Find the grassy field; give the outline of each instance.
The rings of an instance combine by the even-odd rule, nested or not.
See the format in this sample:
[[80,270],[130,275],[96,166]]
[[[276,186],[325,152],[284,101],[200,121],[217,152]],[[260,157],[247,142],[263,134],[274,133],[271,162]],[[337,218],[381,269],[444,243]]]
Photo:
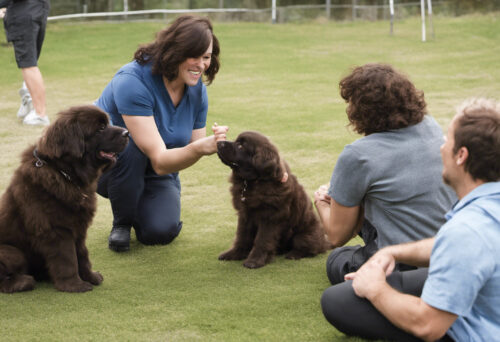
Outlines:
[[[230,202],[227,179],[230,171],[214,155],[181,172],[183,232],[170,246],[143,247],[133,239],[130,253],[116,254],[107,249],[107,238],[112,220],[109,203],[100,197],[98,210],[88,237],[88,245],[94,268],[102,273],[105,279],[104,284],[85,294],[58,293],[49,283],[38,283],[35,291],[10,295],[0,295],[0,341],[359,341],[344,336],[329,325],[323,317],[319,303],[322,292],[329,284],[324,271],[327,254],[310,259],[290,261],[278,256],[272,264],[257,270],[246,269],[238,262],[219,262],[216,256],[231,245],[235,233],[236,217]],[[215,32],[221,43],[221,69],[209,91],[208,127],[214,122],[230,126],[229,138],[234,139],[242,130],[259,130],[274,141],[309,194],[328,180],[342,147],[359,137],[346,127],[345,105],[338,94],[338,80],[354,66],[370,62],[387,62],[408,74],[417,86],[425,91],[429,111],[445,129],[457,105],[465,98],[475,96],[500,97],[500,14],[454,18],[434,17],[436,37],[424,43],[420,41],[420,23],[417,18],[396,22],[394,35],[390,37],[388,22],[313,23],[274,25],[259,23],[215,23]],[[93,102],[119,67],[130,60],[139,43],[148,42],[165,23],[86,23],[50,22],[39,65],[45,78],[49,116],[54,120],[57,112],[69,106]],[[41,135],[43,129],[23,126],[15,117],[20,102],[17,93],[22,81],[14,60],[12,47],[1,44],[0,52],[0,189],[5,189],[18,162],[20,152]],[[5,42],[3,30],[0,41]]]

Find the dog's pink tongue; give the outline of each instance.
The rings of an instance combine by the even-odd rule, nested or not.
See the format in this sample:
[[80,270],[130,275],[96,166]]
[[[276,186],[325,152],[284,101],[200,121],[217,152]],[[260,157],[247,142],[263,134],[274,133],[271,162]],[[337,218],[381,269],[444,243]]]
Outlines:
[[109,152],[100,151],[100,153],[101,157],[108,158],[106,159],[110,159],[114,158],[114,153],[107,153]]

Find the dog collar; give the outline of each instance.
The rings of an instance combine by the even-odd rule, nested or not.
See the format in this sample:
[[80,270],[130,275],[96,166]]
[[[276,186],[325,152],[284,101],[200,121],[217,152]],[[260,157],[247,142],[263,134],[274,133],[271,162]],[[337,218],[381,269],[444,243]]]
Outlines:
[[[38,155],[38,154],[36,147],[33,151],[33,155],[35,159],[35,167],[40,168],[47,164],[47,162],[40,158]],[[70,175],[62,170],[58,169],[60,170],[58,170],[61,175],[70,182],[72,182],[72,179]]]
[[245,194],[245,193],[247,189],[247,182],[248,181],[244,180],[244,186],[241,193],[241,202],[245,202],[246,199]]
[[[88,199],[88,195],[85,194],[78,185],[73,182],[71,176],[67,173],[62,170],[58,169],[60,170],[57,170],[67,181],[71,183],[80,191],[82,198],[81,197],[81,202],[83,202]],[[40,168],[48,164],[45,160],[41,159],[38,155],[36,147],[33,151],[33,155],[35,159],[35,164],[34,162],[35,167]]]
[[38,168],[44,167],[43,166],[47,163],[39,157],[37,151],[36,147],[33,151],[33,155],[36,160],[35,161],[35,166]]

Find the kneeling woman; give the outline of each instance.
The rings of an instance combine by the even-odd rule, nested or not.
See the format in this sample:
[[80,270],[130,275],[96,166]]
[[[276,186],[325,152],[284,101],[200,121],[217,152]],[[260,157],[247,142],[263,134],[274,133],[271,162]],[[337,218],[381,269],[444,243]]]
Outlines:
[[216,141],[224,139],[228,128],[224,126],[212,126],[214,135],[206,137],[206,119],[208,107],[206,88],[202,81],[202,76],[206,77],[207,84],[211,83],[219,69],[219,44],[208,19],[194,16],[181,16],[165,29],[157,33],[155,41],[142,46],[135,52],[134,60],[121,68],[106,87],[96,104],[108,113],[114,125],[127,128],[131,138],[126,150],[121,154],[115,167],[101,177],[98,186],[98,193],[110,199],[113,215],[113,225],[109,239],[109,248],[115,251],[129,251],[131,227],[135,229],[137,239],[144,244],[168,244],[178,235],[182,227],[180,219],[180,182],[177,172],[194,164],[202,157],[217,152]]

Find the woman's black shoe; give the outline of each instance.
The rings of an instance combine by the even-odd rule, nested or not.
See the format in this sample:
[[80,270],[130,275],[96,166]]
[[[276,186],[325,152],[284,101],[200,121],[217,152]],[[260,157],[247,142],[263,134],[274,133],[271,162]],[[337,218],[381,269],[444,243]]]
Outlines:
[[131,227],[124,227],[118,226],[120,227],[113,227],[110,234],[108,239],[109,245],[109,249],[110,249],[116,252],[122,252],[130,250],[130,235]]

